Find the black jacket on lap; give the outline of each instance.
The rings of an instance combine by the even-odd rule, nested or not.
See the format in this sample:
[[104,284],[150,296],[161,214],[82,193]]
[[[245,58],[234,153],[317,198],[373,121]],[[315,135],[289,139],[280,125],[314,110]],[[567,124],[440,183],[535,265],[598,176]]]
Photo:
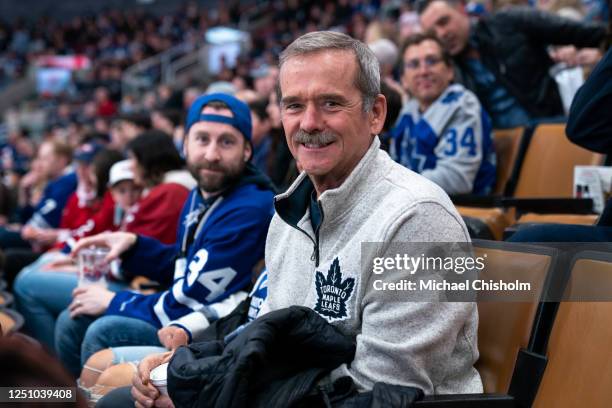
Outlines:
[[[580,22],[562,18],[555,15],[530,8],[514,7],[496,13],[481,20],[472,27],[473,38],[477,43],[482,62],[520,103],[533,118],[549,117],[563,115],[562,103],[556,82],[549,72],[554,63],[549,56],[547,47],[551,45],[573,45],[579,48],[599,46],[605,37],[605,26],[594,23]],[[483,98],[476,91],[475,83],[465,61],[465,55],[460,54],[455,60],[460,71],[458,81],[476,93],[482,102]]]
[[168,392],[176,407],[253,407],[322,406],[326,402],[343,408],[383,406],[388,402],[396,406],[410,407],[411,402],[422,397],[422,391],[414,388],[395,386],[377,383],[372,391],[364,394],[355,394],[350,377],[336,381],[337,387],[318,387],[320,380],[339,365],[352,362],[355,352],[355,344],[353,339],[345,335],[309,308],[295,306],[271,312],[253,321],[226,344],[221,340],[206,341],[179,348],[175,353],[168,368]]

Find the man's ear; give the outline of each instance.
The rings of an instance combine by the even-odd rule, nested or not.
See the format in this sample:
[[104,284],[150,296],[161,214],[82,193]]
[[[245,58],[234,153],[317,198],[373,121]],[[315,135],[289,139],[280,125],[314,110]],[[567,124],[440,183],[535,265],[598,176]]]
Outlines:
[[189,135],[188,133],[185,133],[183,137],[183,141],[182,146],[183,157],[187,158],[188,155],[187,152],[188,139]]
[[385,96],[381,94],[378,94],[375,99],[372,107],[369,113],[370,117],[370,132],[372,135],[376,135],[380,134],[383,128],[387,112],[387,104]]
[[244,161],[247,162],[250,160],[253,153],[252,143],[249,141],[245,139],[244,157]]

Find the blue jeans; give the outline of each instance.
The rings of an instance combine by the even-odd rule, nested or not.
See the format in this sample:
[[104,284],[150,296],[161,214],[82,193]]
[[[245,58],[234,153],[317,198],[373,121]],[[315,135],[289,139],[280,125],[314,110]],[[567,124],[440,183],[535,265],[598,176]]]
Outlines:
[[[42,267],[62,256],[56,252],[48,252],[32,264],[22,269],[15,280],[13,288],[17,308],[24,317],[26,331],[47,346],[50,350],[54,350],[54,337],[56,320],[61,311],[69,305],[72,299],[72,290],[76,288],[78,279],[76,274],[71,272],[49,271],[41,271]],[[126,284],[121,282],[109,282],[109,290],[116,291],[125,289]]]
[[75,377],[79,376],[82,366],[95,352],[111,347],[146,345],[153,346],[161,346],[157,336],[158,329],[151,324],[142,320],[122,316],[108,315],[97,318],[90,316],[79,316],[74,319],[70,317],[68,310],[64,310],[59,316],[55,330],[55,347],[58,356],[65,366]]
[[163,353],[169,351],[165,347],[151,346],[126,346],[124,347],[114,347],[111,349],[113,354],[113,359],[112,364],[118,364],[128,362],[133,362],[137,363],[149,355]]

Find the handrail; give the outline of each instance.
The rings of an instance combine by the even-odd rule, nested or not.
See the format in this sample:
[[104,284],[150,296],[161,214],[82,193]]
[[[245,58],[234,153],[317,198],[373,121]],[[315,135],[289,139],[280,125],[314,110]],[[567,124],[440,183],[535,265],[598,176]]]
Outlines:
[[[139,94],[158,83],[172,84],[177,81],[180,73],[192,67],[206,64],[207,45],[204,44],[200,46],[187,41],[172,47],[156,55],[150,57],[127,68],[122,77],[122,94]],[[249,31],[249,28],[258,23],[253,19],[269,8],[270,0],[259,2],[242,14],[238,26],[241,31]]]
[[124,73],[122,79],[122,94],[129,94],[138,93],[143,89],[149,88],[157,80],[163,81],[167,71],[171,65],[173,61],[193,51],[194,45],[188,42],[184,42],[168,49],[160,53],[145,59],[127,68]]

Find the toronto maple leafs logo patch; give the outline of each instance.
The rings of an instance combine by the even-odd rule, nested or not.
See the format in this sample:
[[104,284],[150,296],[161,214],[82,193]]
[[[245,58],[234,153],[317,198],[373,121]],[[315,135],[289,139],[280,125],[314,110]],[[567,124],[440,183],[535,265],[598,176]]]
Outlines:
[[326,277],[320,272],[316,271],[316,286],[317,298],[316,305],[314,309],[319,314],[332,320],[336,320],[344,318],[348,318],[347,303],[353,293],[355,282],[355,278],[348,278],[343,281],[338,258],[335,258],[329,269]]

